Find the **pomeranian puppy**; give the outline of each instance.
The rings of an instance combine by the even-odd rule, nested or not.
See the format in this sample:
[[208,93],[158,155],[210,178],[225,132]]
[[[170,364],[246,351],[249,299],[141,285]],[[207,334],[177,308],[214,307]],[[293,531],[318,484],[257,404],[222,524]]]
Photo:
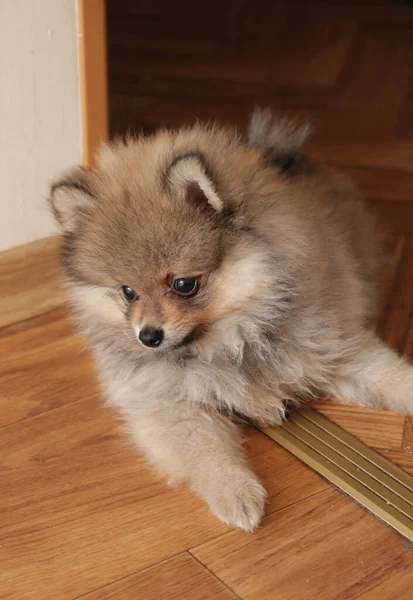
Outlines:
[[310,129],[273,118],[268,110],[255,113],[245,139],[232,129],[200,125],[107,144],[98,153],[97,169],[73,168],[52,185],[50,201],[52,210],[63,231],[63,263],[77,320],[90,342],[107,400],[120,411],[138,448],[171,484],[186,483],[207,502],[212,512],[230,526],[250,531],[258,525],[264,510],[266,492],[249,465],[237,425],[229,418],[233,414],[274,426],[283,420],[286,402],[298,403],[319,395],[375,409],[384,408],[413,414],[413,368],[376,338],[372,324],[386,262],[377,229],[351,185],[340,174],[314,164],[300,152]]

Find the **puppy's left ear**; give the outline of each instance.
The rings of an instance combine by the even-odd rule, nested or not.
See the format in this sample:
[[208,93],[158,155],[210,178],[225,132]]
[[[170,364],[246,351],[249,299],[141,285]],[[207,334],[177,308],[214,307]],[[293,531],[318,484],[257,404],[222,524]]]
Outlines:
[[195,152],[182,155],[174,159],[167,172],[166,177],[169,184],[176,189],[183,190],[187,201],[200,209],[214,211],[220,214],[224,207],[223,203],[217,192],[215,184],[205,159],[201,153]]
[[51,185],[51,192],[49,198],[49,204],[56,220],[66,234],[73,232],[80,217],[86,214],[96,200],[96,196],[92,184],[92,178],[91,171],[83,167],[77,167],[68,171],[58,180]]

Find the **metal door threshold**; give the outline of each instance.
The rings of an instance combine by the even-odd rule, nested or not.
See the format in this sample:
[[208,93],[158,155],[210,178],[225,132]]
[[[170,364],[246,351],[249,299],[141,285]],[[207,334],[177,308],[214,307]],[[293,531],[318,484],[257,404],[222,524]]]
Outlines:
[[317,411],[309,407],[296,411],[292,411],[288,420],[280,427],[258,427],[261,431],[290,452],[360,504],[411,541],[413,541],[413,478],[401,469],[367,446],[357,438],[342,429]]

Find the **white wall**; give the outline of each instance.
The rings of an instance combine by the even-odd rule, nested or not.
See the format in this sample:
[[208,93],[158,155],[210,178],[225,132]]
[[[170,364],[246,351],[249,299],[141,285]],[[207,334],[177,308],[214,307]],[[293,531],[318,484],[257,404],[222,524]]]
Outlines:
[[81,161],[81,138],[78,59],[76,0],[0,0],[0,250],[8,248],[50,235],[55,229],[45,203],[49,182],[60,170]]

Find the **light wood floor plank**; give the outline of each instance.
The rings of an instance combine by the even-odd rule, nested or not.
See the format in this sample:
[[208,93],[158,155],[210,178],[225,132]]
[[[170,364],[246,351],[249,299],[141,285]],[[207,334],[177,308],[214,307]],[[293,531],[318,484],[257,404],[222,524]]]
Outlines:
[[56,237],[52,237],[9,250],[0,254],[0,328],[47,312],[61,306],[66,298],[60,275],[60,268],[58,259],[60,243]]
[[403,573],[413,569],[413,552],[406,547],[406,541],[337,491],[329,490],[266,517],[263,527],[252,538],[240,532],[233,532],[191,550],[193,554],[238,595],[245,600],[273,600],[277,598],[284,600],[301,600],[305,598],[353,600],[372,587],[379,589],[391,575],[399,574],[399,585],[395,576],[394,598],[408,598],[397,594],[399,589],[405,589]]
[[403,449],[412,454],[413,454],[413,417],[406,417],[405,422],[404,434],[403,439]]
[[[3,484],[0,499],[0,588],[12,596],[13,590],[24,598],[30,593],[39,598],[47,597],[47,590],[52,588],[56,597],[73,597],[97,588],[228,532],[229,528],[212,516],[204,503],[187,489],[170,489],[148,469],[120,432],[118,420],[110,410],[102,407],[98,397],[91,397],[3,428],[0,445],[0,476]],[[270,494],[266,511],[270,512],[327,489],[328,484],[277,445],[250,441],[259,450],[252,454],[253,461]],[[58,579],[53,579],[55,572],[60,574]]]
[[98,389],[94,369],[90,355],[86,348],[84,339],[75,333],[73,323],[67,318],[68,310],[58,310],[23,323],[23,326],[16,325],[0,332],[0,427],[21,420],[84,398],[97,393]]
[[236,600],[237,596],[188,553],[184,553],[137,573],[82,597],[82,600],[206,600]]
[[98,399],[91,398],[2,429],[0,454],[0,475],[2,481],[0,535],[0,588],[7,597],[47,598],[51,589],[55,598],[73,597],[92,590],[183,551],[190,546],[212,538],[227,531],[227,527],[209,515],[204,505],[196,496],[185,490],[171,490],[145,467],[117,430],[117,421],[109,410],[102,408]]
[[413,584],[413,568],[406,566],[406,563],[402,563],[401,567],[394,569],[394,573],[389,578],[384,581],[372,586],[367,592],[362,592],[360,596],[356,595],[357,600],[393,600],[397,599],[402,600],[408,600],[412,594]]

